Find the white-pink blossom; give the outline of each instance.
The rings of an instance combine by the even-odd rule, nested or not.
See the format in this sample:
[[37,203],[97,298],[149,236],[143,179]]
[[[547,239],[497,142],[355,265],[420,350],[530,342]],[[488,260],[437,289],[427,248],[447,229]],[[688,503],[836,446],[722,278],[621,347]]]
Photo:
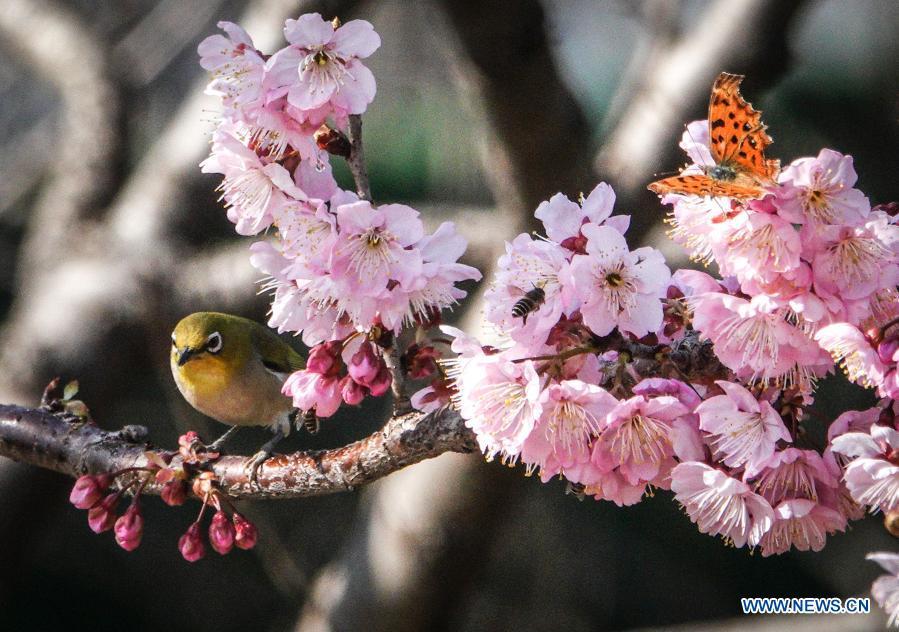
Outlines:
[[877,562],[888,574],[882,575],[875,580],[871,588],[871,593],[881,608],[885,610],[889,617],[887,621],[887,626],[894,626],[899,625],[899,554],[884,552],[877,552],[866,555],[866,559]]
[[757,546],[763,535],[770,529],[774,519],[773,509],[765,499],[751,491],[747,484],[703,463],[697,462],[685,462],[676,466],[671,472],[671,488],[675,493],[675,499],[683,506],[690,518],[702,532],[711,535],[720,535],[730,541],[737,547],[747,544],[751,547]]
[[369,56],[380,46],[381,40],[369,22],[355,19],[336,28],[332,22],[325,21],[318,12],[285,22],[284,34],[290,45],[274,54],[267,62],[265,83],[271,100],[286,94],[289,103],[303,113],[313,113],[315,118],[322,119],[330,109],[339,116],[363,113],[375,96],[376,86],[372,72],[359,61]]
[[761,539],[759,543],[763,557],[784,553],[792,548],[802,551],[820,551],[825,545],[827,535],[838,531],[843,532],[846,526],[846,518],[837,511],[811,500],[803,499],[794,499],[781,502],[774,509],[774,522]]
[[779,214],[791,223],[819,225],[853,225],[863,221],[870,211],[869,202],[862,192],[853,187],[857,180],[852,157],[844,155],[830,149],[822,149],[818,156],[798,159],[783,169],[778,179],[782,186],[778,191],[774,199]]
[[605,336],[617,326],[621,330],[639,337],[655,331],[661,326],[663,313],[661,299],[665,295],[670,277],[670,272],[661,253],[653,248],[645,247],[630,251],[622,234],[610,226],[583,225],[582,232],[587,239],[586,254],[573,256],[570,272],[574,292],[581,304],[580,310],[585,324],[597,335]]
[[221,199],[225,202],[229,219],[233,222],[238,233],[244,235],[257,234],[270,226],[285,204],[291,201],[305,202],[308,198],[306,194],[296,186],[290,172],[277,162],[264,162],[257,154],[238,139],[233,126],[221,125],[213,135],[212,151],[209,157],[201,163],[203,173],[219,173],[225,176],[219,188],[222,193]]
[[580,482],[583,476],[582,470],[589,465],[591,443],[604,426],[606,415],[618,404],[618,400],[601,387],[576,380],[564,380],[553,384],[543,391],[540,398],[542,413],[533,430],[524,442],[521,452],[521,460],[530,467],[539,468],[541,479],[545,481],[560,473],[573,482]]
[[708,398],[696,408],[700,429],[709,434],[714,453],[728,466],[734,468],[744,467],[748,477],[756,475],[773,454],[778,441],[791,442],[791,436],[780,416],[767,401],[760,401],[741,385],[721,380],[715,383],[724,390],[724,394]]
[[853,499],[860,504],[886,512],[899,508],[899,467],[896,463],[899,459],[899,432],[889,427],[874,425],[870,427],[870,433],[850,432],[834,438],[831,443],[831,450],[852,460],[845,467],[844,479]]

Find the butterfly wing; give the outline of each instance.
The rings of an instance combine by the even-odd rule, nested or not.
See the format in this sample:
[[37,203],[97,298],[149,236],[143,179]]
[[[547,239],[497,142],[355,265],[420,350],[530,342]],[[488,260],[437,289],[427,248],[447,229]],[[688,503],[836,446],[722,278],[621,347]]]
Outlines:
[[763,150],[773,142],[761,120],[761,112],[754,109],[741,96],[739,86],[744,77],[722,72],[715,81],[710,98],[708,118],[710,135],[710,147],[712,155],[718,164],[728,163],[739,167],[760,182],[771,182],[779,171],[779,160],[766,160]]
[[736,199],[753,199],[761,196],[764,190],[760,187],[749,183],[737,184],[713,179],[704,174],[690,174],[670,177],[652,183],[647,187],[652,191],[660,195],[672,193],[676,194],[689,195],[730,197]]

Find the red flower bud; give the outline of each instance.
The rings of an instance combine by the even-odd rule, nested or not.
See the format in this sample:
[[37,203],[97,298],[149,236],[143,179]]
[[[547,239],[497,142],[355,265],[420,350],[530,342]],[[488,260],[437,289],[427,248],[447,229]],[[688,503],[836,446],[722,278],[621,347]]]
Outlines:
[[341,381],[341,394],[345,403],[349,405],[357,405],[362,402],[368,390],[363,386],[357,383],[349,376],[345,376]]
[[178,506],[185,503],[187,496],[187,487],[185,482],[179,479],[174,479],[165,483],[161,491],[161,498],[168,506]]
[[199,522],[195,522],[189,528],[186,533],[181,536],[178,543],[179,550],[184,559],[190,562],[194,562],[205,557],[206,551],[205,546],[201,538]]
[[369,341],[364,341],[353,355],[347,367],[348,372],[354,381],[364,386],[370,386],[372,382],[376,379],[380,370],[384,364],[380,355],[376,353],[373,345]]
[[391,374],[387,367],[382,365],[376,376],[368,386],[372,396],[377,397],[383,395],[386,391],[390,389],[392,378]]
[[135,499],[123,515],[116,520],[114,530],[116,542],[127,551],[133,551],[138,547],[141,541],[143,529],[143,519],[140,510],[138,501]]
[[221,555],[225,555],[234,547],[236,531],[234,526],[224,511],[220,510],[215,513],[210,524],[209,531],[209,538],[212,548]]
[[340,370],[340,363],[338,359],[340,355],[342,343],[339,341],[332,341],[314,346],[310,351],[307,358],[306,367],[307,371],[327,376],[336,376]]
[[118,494],[111,494],[104,497],[101,501],[90,508],[88,515],[88,522],[91,529],[98,534],[113,528],[116,521],[116,516],[114,512],[119,497]]
[[890,364],[894,362],[893,357],[897,350],[899,350],[899,339],[895,338],[889,338],[879,343],[877,347],[877,351],[879,359],[886,364]]
[[239,548],[245,550],[251,549],[256,545],[258,534],[256,527],[242,516],[238,513],[234,513],[232,517],[235,530],[235,535],[234,544]]
[[77,509],[88,509],[97,503],[111,483],[113,477],[105,474],[96,476],[92,475],[86,475],[79,477],[76,481],[70,494],[70,501]]

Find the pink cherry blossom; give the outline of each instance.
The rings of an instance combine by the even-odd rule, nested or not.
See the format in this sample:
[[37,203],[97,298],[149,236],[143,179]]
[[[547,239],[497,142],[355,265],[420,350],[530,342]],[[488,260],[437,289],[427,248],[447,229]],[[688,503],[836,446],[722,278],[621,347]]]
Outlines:
[[381,40],[369,22],[362,20],[352,20],[335,29],[332,23],[324,20],[318,12],[285,22],[284,34],[290,45],[274,54],[266,63],[266,85],[271,99],[286,94],[290,104],[302,112],[315,112],[327,106],[340,114],[362,114],[373,100],[376,89],[374,75],[359,61],[369,56],[380,46]]
[[672,208],[666,220],[672,227],[668,236],[686,250],[692,260],[708,264],[715,260],[713,245],[724,241],[719,233],[726,232],[728,220],[733,216],[728,198],[706,198],[695,196],[684,196],[676,194],[669,194],[660,198],[663,204],[671,204]]
[[370,202],[363,200],[339,206],[335,209],[339,230],[338,242],[335,248],[332,273],[347,283],[346,297],[359,292],[365,295],[380,291],[392,279],[408,286],[421,271],[422,261],[420,251],[408,249],[425,235],[418,211],[402,204],[390,204],[375,208]]
[[886,626],[891,627],[899,625],[899,554],[884,552],[877,552],[866,555],[866,559],[877,562],[888,574],[882,575],[875,580],[871,588],[872,595],[880,606],[889,616]]
[[813,450],[805,450],[788,447],[775,453],[763,463],[751,484],[754,491],[762,496],[775,507],[784,500],[803,499],[818,501],[820,492],[825,492],[825,488],[836,489],[840,481],[829,471],[820,454]]
[[820,345],[829,352],[851,381],[868,388],[882,388],[885,382],[887,372],[889,368],[882,362],[875,349],[860,330],[847,323],[835,323],[824,327],[816,333],[815,338]]
[[640,502],[647,489],[647,483],[630,484],[617,469],[607,472],[603,472],[593,464],[592,467],[587,467],[580,476],[580,481],[584,486],[584,494],[592,496],[598,500],[608,500],[620,507],[634,505]]
[[597,185],[586,198],[582,198],[580,204],[573,202],[562,193],[555,194],[550,200],[542,202],[535,211],[535,217],[543,223],[547,236],[551,241],[577,251],[579,248],[570,248],[570,241],[579,237],[581,228],[586,223],[609,226],[624,234],[629,226],[629,216],[610,217],[614,206],[615,194],[611,186],[603,182]]
[[853,499],[860,504],[887,512],[899,508],[899,467],[895,463],[899,449],[899,433],[892,428],[876,425],[872,425],[869,433],[850,432],[834,438],[831,444],[832,451],[853,459],[845,468],[844,479]]
[[690,298],[689,302],[694,309],[693,326],[714,342],[717,357],[740,378],[747,381],[774,380],[784,384],[796,384],[805,391],[811,391],[811,378],[826,372],[832,364],[826,355],[805,332],[788,321],[786,311],[765,295],[754,296],[751,300],[720,293],[705,293]]
[[672,396],[659,396],[648,399],[640,394],[619,403],[608,415],[605,426],[593,446],[592,461],[602,473],[617,469],[630,486],[650,483],[663,488],[668,488],[667,475],[675,464],[673,429],[676,420],[689,413],[689,409]]
[[899,268],[896,264],[896,258],[891,247],[895,240],[895,233],[899,228],[888,223],[885,219],[876,218],[863,225],[853,227],[847,226],[828,226],[821,229],[819,234],[822,244],[814,259],[812,267],[815,274],[815,290],[837,295],[844,299],[858,299],[867,297],[879,290],[895,286],[899,280]]
[[575,255],[572,260],[570,271],[574,292],[580,301],[584,322],[596,335],[605,336],[615,327],[639,337],[656,330],[661,326],[663,317],[661,298],[665,295],[670,277],[670,272],[660,252],[647,246],[630,252],[622,234],[611,227],[588,224],[581,229],[587,239],[585,255]]
[[500,454],[505,459],[516,459],[542,412],[540,397],[541,381],[531,360],[516,363],[514,350],[488,355],[479,349],[470,355],[464,356],[448,366],[448,374],[452,379],[457,393],[453,401],[467,425],[474,431],[482,451],[491,459]]
[[728,222],[725,230],[710,233],[713,237],[710,244],[722,276],[735,276],[742,282],[751,280],[769,281],[777,275],[792,271],[800,265],[800,253],[802,246],[798,233],[791,224],[774,214],[747,210],[738,214]]
[[338,409],[342,400],[340,384],[340,378],[336,376],[324,375],[307,370],[293,372],[286,380],[282,388],[282,394],[292,398],[294,406],[302,411],[313,410],[319,418],[331,417]]
[[783,169],[778,180],[784,187],[775,197],[778,213],[788,221],[795,224],[830,225],[852,225],[863,221],[870,211],[869,202],[862,192],[853,188],[857,178],[852,158],[829,149],[822,149],[817,158],[799,158]]
[[790,442],[791,436],[781,418],[768,402],[760,401],[741,385],[721,380],[716,382],[726,393],[705,400],[696,408],[700,428],[711,436],[711,443],[716,454],[720,456],[722,462],[732,468],[745,467],[747,476],[753,476],[759,472],[765,463],[774,453],[776,443],[780,440]]
[[542,413],[533,430],[522,445],[521,458],[524,463],[539,468],[541,479],[545,481],[562,472],[570,481],[579,482],[581,469],[585,467],[590,457],[590,443],[604,425],[606,415],[617,405],[617,400],[603,388],[577,380],[566,380],[550,385],[540,396]]
[[203,173],[220,173],[224,175],[224,179],[219,187],[228,212],[228,219],[235,223],[238,234],[255,235],[270,226],[281,209],[289,200],[306,201],[307,195],[296,186],[289,172],[278,163],[264,163],[255,152],[248,148],[236,136],[232,126],[223,125],[214,133],[211,155],[201,163]]
[[774,522],[759,542],[763,557],[783,553],[793,548],[802,551],[819,551],[823,549],[828,534],[845,531],[846,519],[837,511],[807,499],[785,500],[774,508]]
[[221,97],[224,105],[229,108],[244,108],[261,105],[263,97],[262,85],[265,63],[246,31],[234,23],[223,21],[217,24],[227,35],[216,34],[205,38],[198,47],[201,66],[212,74],[212,78],[206,89],[207,94]]
[[332,253],[337,239],[336,218],[328,209],[326,204],[320,202],[314,206],[310,203],[290,200],[279,209],[274,218],[278,229],[278,247],[283,256],[290,260],[299,260],[314,268],[324,271],[330,267]]
[[467,294],[456,285],[463,281],[480,280],[482,275],[476,268],[457,262],[467,248],[467,240],[456,232],[453,222],[443,222],[433,234],[425,236],[413,245],[412,249],[420,253],[422,262],[421,271],[413,281],[404,285],[398,285],[389,291],[390,299],[379,306],[379,314],[385,326],[396,331],[403,326],[411,326],[417,321],[427,321],[430,315],[441,310],[451,308]]
[[[506,252],[498,259],[494,280],[485,293],[486,319],[514,340],[526,345],[540,345],[546,342],[547,335],[559,320],[564,308],[563,290],[559,275],[566,266],[566,251],[555,242],[535,240],[526,234],[520,234],[510,243],[506,243]],[[543,297],[530,312],[521,317],[513,315],[514,308],[528,293],[541,289]]]
[[765,499],[751,491],[748,485],[718,470],[700,462],[685,462],[676,466],[671,473],[671,488],[675,493],[675,499],[684,506],[687,513],[702,533],[721,536],[733,542],[734,546],[741,547],[748,543],[750,547],[757,546],[762,537],[770,528],[774,519],[774,511]]

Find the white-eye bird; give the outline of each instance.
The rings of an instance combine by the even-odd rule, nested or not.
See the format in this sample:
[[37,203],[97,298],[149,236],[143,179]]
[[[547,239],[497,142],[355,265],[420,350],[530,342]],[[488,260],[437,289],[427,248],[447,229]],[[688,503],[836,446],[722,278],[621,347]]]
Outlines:
[[170,363],[175,381],[181,393],[194,408],[217,421],[233,427],[207,448],[217,451],[240,426],[270,426],[275,434],[247,463],[251,478],[255,480],[256,470],[270,455],[277,442],[289,433],[296,414],[291,399],[281,393],[282,384],[291,373],[305,367],[304,359],[271,329],[249,319],[217,312],[196,312],[182,319],[173,330]]

